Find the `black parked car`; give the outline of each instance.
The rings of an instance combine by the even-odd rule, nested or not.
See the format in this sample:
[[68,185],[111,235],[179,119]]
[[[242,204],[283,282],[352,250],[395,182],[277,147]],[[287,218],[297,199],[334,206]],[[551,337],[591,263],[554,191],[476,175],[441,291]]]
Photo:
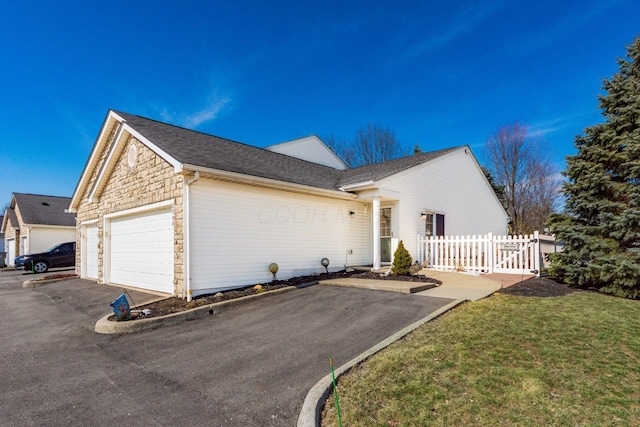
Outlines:
[[14,263],[16,269],[23,269],[33,271],[36,273],[44,273],[50,268],[75,266],[75,242],[69,242],[56,245],[44,252],[35,254],[29,254],[16,257]]

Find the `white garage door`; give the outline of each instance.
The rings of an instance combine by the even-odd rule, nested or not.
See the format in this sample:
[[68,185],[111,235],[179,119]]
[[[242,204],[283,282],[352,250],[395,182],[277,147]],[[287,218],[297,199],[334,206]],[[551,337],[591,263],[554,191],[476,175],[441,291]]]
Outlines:
[[94,279],[98,279],[98,248],[99,244],[98,233],[98,228],[97,224],[87,225],[85,231],[85,259],[82,260],[85,270],[85,274],[86,278]]
[[111,219],[110,262],[110,282],[173,294],[173,265],[174,261],[173,242],[174,237],[172,215],[171,209]]
[[9,265],[14,265],[15,253],[15,239],[7,239],[5,242],[5,247],[7,254],[6,264]]

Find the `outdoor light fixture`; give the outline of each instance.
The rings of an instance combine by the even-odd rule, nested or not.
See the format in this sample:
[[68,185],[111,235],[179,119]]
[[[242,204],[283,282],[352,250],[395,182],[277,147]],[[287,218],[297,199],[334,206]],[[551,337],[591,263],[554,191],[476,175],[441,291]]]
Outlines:
[[422,220],[426,220],[427,215],[426,212],[421,212],[420,217]]

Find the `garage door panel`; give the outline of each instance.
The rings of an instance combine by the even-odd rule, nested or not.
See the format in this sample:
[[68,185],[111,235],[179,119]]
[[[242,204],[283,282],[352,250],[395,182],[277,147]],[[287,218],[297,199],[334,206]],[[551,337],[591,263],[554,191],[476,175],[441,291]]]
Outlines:
[[173,244],[173,224],[171,210],[165,210],[114,219],[111,222],[111,269],[110,282],[169,293],[173,293],[173,265],[174,261]]

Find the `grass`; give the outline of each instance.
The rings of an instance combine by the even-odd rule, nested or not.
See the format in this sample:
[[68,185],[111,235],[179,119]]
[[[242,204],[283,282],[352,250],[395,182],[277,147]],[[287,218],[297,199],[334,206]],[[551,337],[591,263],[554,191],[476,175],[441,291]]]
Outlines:
[[[466,304],[423,326],[405,338],[377,354],[339,379],[338,388],[343,426],[364,426],[512,426],[621,426],[640,425],[640,302],[610,297],[598,293],[578,292],[563,297],[539,298],[499,295],[471,304]],[[324,409],[322,427],[338,426],[334,398],[330,396]]]

